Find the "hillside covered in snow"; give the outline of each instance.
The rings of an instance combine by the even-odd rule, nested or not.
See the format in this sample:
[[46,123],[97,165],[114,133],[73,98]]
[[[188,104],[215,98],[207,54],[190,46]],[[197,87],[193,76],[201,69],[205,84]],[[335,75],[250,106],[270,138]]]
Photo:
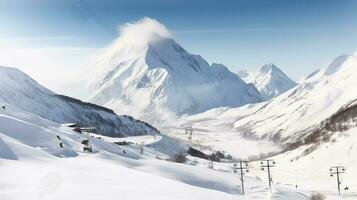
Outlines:
[[175,42],[170,32],[161,24],[151,18],[145,18],[133,24],[127,24],[121,28],[120,35],[111,45],[106,48],[93,64],[93,74],[89,81],[88,101],[111,108],[120,113],[128,113],[139,118],[151,121],[155,121],[178,115],[199,113],[214,108],[224,106],[236,107],[251,103],[259,102],[264,99],[253,85],[247,84],[221,64],[208,64],[201,56],[191,54]]
[[[296,192],[292,187],[276,185],[272,195],[266,185],[267,184],[252,176],[245,177],[246,196],[242,197],[239,182],[239,176],[233,174],[230,165],[217,166],[218,170],[208,168],[206,163],[201,160],[191,160],[191,164],[176,163],[166,160],[167,156],[146,146],[145,153],[140,153],[140,149],[134,145],[120,146],[107,141],[75,132],[64,126],[8,105],[6,110],[0,108],[0,199],[80,199],[97,200],[98,198],[113,199],[123,198],[128,199],[163,199],[167,200],[180,198],[187,199],[206,199],[210,200],[223,199],[231,200],[248,199],[264,199],[268,197],[274,199],[288,198],[293,197],[298,200],[307,200],[311,192],[307,191]],[[93,152],[83,152],[83,140],[88,140]]]
[[134,135],[156,134],[159,132],[156,128],[145,122],[133,118],[129,116],[117,116],[112,110],[94,104],[86,103],[76,99],[61,95],[55,93],[42,86],[30,77],[16,68],[4,67],[0,67],[0,104],[9,104],[24,110],[38,115],[44,118],[60,123],[78,123],[83,126],[95,127],[98,133],[105,135],[117,136]]
[[249,73],[245,71],[239,71],[237,74],[247,83],[252,83],[259,91],[264,97],[264,98],[268,100],[279,95],[296,86],[298,84],[290,78],[280,69],[272,63],[261,66],[259,70],[255,72]]
[[247,134],[251,134],[263,138],[269,138],[278,141],[290,136],[293,133],[320,122],[334,113],[348,102],[357,98],[357,91],[354,86],[357,79],[357,54],[339,56],[326,66],[308,76],[303,82],[279,96],[264,104],[260,109],[248,116],[235,122],[235,129],[243,131]]

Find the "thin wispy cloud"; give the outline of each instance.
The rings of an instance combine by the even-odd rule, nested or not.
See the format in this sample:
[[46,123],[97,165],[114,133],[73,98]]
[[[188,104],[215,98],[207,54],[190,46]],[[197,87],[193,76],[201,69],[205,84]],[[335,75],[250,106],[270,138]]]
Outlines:
[[68,40],[72,40],[77,39],[82,37],[80,36],[47,36],[45,37],[6,37],[0,38],[0,42],[5,42],[3,41],[10,42],[19,42],[32,41],[59,41]]
[[317,29],[311,28],[256,28],[258,29],[252,28],[241,28],[239,29],[202,29],[182,30],[174,30],[173,32],[177,34],[184,34],[207,33],[217,33],[236,32],[295,32],[312,31]]

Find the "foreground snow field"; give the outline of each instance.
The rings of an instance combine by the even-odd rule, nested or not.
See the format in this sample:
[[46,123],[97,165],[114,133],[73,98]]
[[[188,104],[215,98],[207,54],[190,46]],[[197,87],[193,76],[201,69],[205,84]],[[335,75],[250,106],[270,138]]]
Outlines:
[[[84,136],[72,131],[68,128],[7,105],[6,110],[1,109],[0,116],[0,199],[119,199],[245,199],[284,199],[292,197],[296,199],[307,199],[309,192],[297,192],[291,187],[277,186],[272,196],[265,183],[251,177],[246,177],[246,190],[247,194],[244,198],[240,194],[240,185],[239,176],[232,173],[230,168],[223,165],[221,169],[225,168],[229,171],[221,171],[209,169],[204,161],[191,159],[191,165],[176,163],[164,160],[165,155],[148,148],[142,156],[136,146],[119,146],[106,141],[90,137],[90,143],[93,149],[93,153],[86,153],[82,151],[83,146],[81,142]],[[63,142],[63,148],[59,148],[59,142]]]

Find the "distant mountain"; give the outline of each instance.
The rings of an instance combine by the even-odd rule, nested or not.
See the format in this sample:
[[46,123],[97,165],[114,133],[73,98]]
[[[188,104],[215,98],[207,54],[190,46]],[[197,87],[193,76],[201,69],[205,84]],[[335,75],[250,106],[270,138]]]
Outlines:
[[173,40],[170,33],[163,25],[152,19],[145,18],[134,24],[128,24],[121,29],[120,37],[100,55],[93,66],[94,72],[90,80],[89,101],[111,108],[118,112],[129,113],[135,116],[146,120],[155,121],[170,116],[199,113],[209,109],[224,106],[229,106],[233,107],[262,101],[264,99],[253,85],[247,84],[221,64],[208,64],[201,56],[191,54]]
[[294,87],[298,84],[297,83],[291,79],[281,70],[275,65],[271,63],[263,66],[256,72],[252,73],[249,73],[245,71],[240,71],[237,73],[245,82],[254,84],[255,86],[266,99],[270,99],[277,96]]
[[254,135],[263,138],[270,138],[276,140],[283,140],[290,137],[292,134],[319,123],[336,112],[347,103],[357,98],[356,79],[357,81],[357,53],[350,55],[342,55],[333,60],[330,64],[311,74],[297,86],[273,99],[264,104],[260,104],[258,109],[253,107],[256,111],[235,122],[235,128],[240,131]]
[[160,133],[159,131],[148,123],[137,120],[129,116],[117,116],[112,110],[93,104],[84,102],[70,97],[59,95],[38,84],[37,82],[16,68],[4,67],[0,67],[0,104],[4,105],[8,104],[31,113],[36,114],[46,119],[60,123],[79,123],[88,126],[96,127],[98,132],[101,134],[113,136],[135,135],[154,134]]

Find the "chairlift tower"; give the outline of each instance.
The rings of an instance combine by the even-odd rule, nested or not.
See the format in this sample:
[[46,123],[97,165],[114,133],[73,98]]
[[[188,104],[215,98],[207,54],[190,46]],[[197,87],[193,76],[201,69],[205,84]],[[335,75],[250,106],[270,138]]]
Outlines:
[[241,178],[241,184],[242,192],[243,196],[245,194],[244,189],[244,174],[249,172],[249,166],[247,161],[239,161],[239,164],[235,163],[234,163],[233,167],[234,173],[237,173],[237,170],[239,170]]
[[342,166],[332,166],[334,167],[330,167],[330,175],[332,178],[335,174],[337,179],[338,194],[340,195],[341,191],[340,193],[340,187],[341,183],[340,178],[340,174],[345,173],[345,168]]
[[261,170],[265,171],[263,170],[267,169],[268,174],[268,178],[269,184],[270,192],[272,192],[272,181],[273,181],[271,177],[271,168],[276,166],[274,165],[276,164],[275,161],[271,160],[262,160],[261,163]]

